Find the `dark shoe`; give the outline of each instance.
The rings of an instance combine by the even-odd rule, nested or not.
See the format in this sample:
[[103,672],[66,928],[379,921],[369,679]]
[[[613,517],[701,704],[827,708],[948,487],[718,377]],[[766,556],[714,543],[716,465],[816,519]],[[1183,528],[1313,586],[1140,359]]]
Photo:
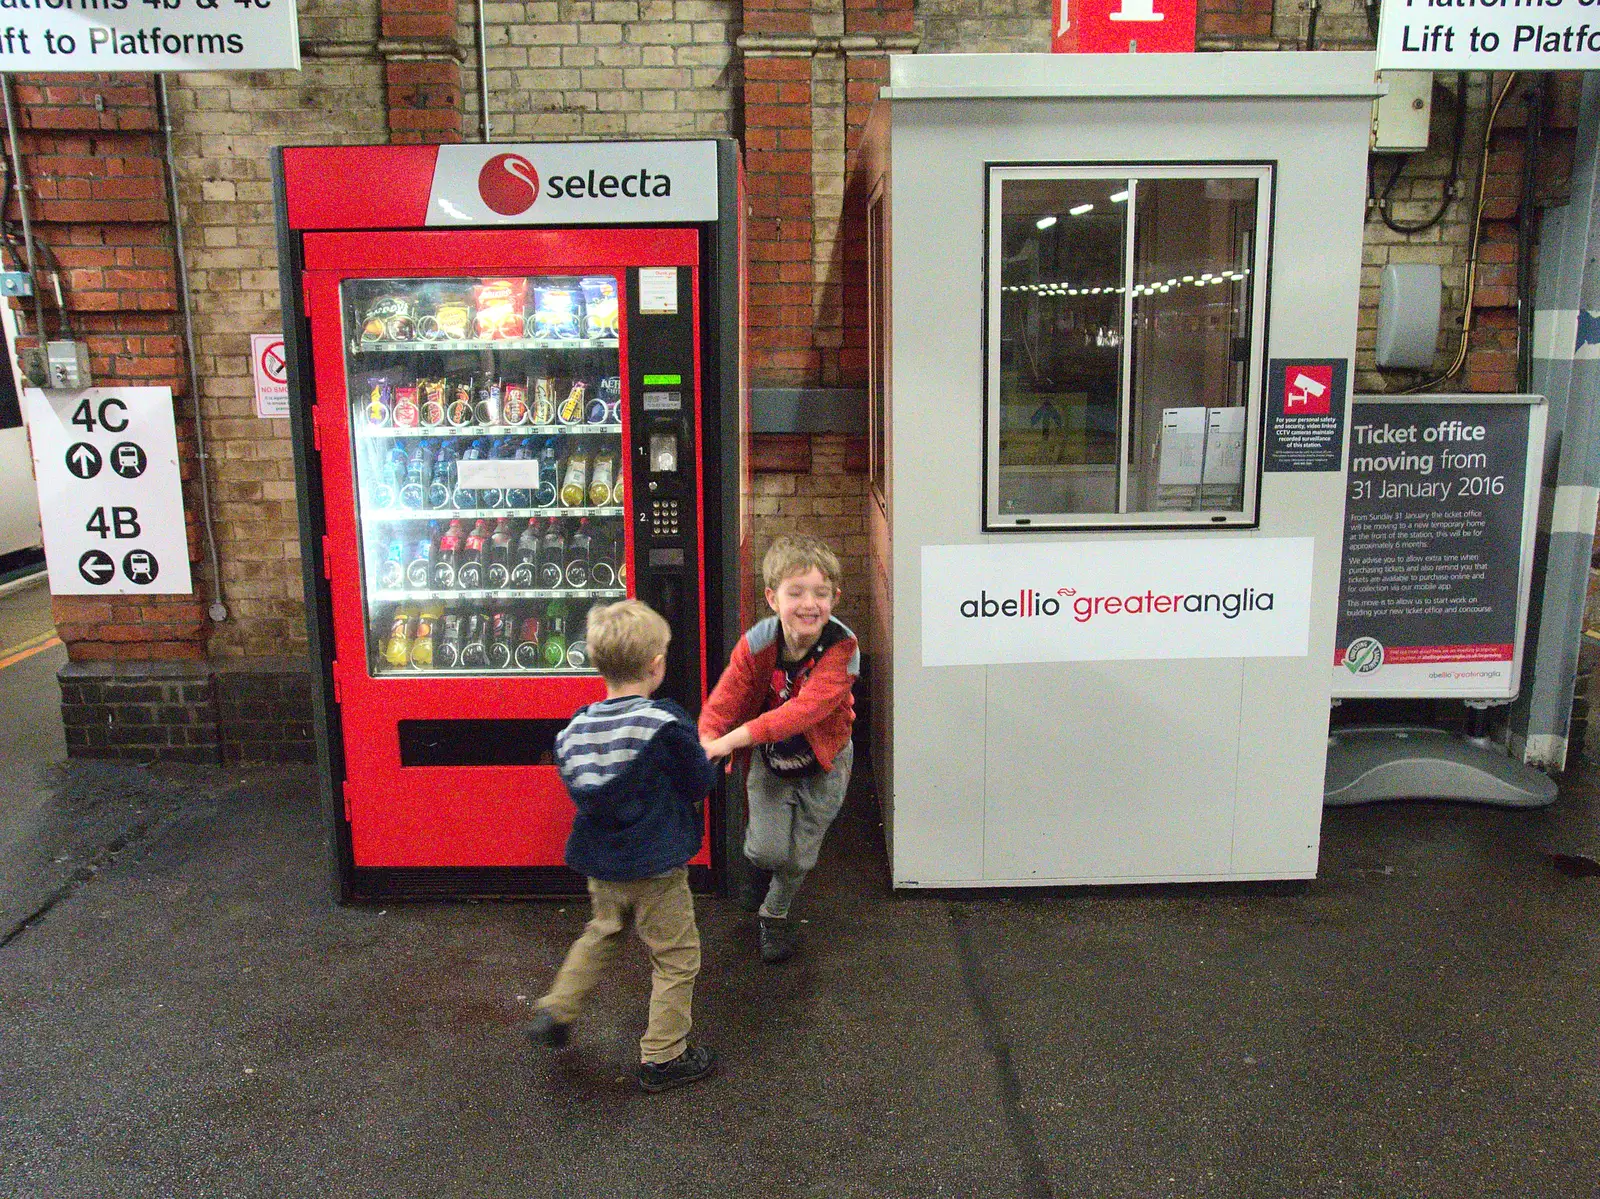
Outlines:
[[796,947],[795,937],[788,920],[783,918],[759,917],[759,947],[761,960],[767,964],[776,964],[787,960],[794,955]]
[[528,1037],[534,1045],[555,1049],[563,1048],[568,1044],[570,1032],[570,1024],[558,1020],[549,1008],[540,1008],[535,1012],[527,1030]]
[[710,1048],[702,1046],[689,1047],[676,1058],[664,1063],[642,1063],[638,1069],[638,1084],[647,1092],[656,1093],[698,1081],[712,1072],[715,1065],[715,1054]]
[[746,861],[743,877],[739,885],[736,902],[741,909],[752,914],[757,913],[765,899],[771,882],[771,873],[755,866]]

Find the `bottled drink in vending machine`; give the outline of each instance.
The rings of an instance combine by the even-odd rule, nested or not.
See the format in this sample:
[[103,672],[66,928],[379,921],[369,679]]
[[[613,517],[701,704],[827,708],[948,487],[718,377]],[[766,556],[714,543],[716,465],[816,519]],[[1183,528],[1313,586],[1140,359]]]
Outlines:
[[450,507],[455,485],[456,469],[456,450],[453,442],[446,442],[440,446],[435,456],[432,476],[427,495],[427,506],[432,509],[442,509]]
[[592,539],[588,527],[588,518],[580,518],[576,530],[568,541],[564,577],[566,585],[571,588],[580,589],[590,585],[590,566]]
[[571,639],[568,643],[565,662],[569,669],[586,669],[589,665],[586,640],[587,609],[582,609],[575,613],[571,623]]
[[408,455],[403,443],[395,443],[386,450],[379,474],[379,481],[374,491],[373,502],[378,508],[394,508],[399,501],[400,490],[405,481],[408,467]]
[[483,588],[485,544],[489,536],[489,527],[486,520],[478,519],[464,540],[460,562],[456,574],[458,588],[464,590],[477,590]]
[[513,658],[516,667],[523,670],[535,669],[540,665],[541,645],[541,623],[536,609],[531,608],[522,615],[519,625]]
[[460,663],[464,631],[461,611],[453,607],[444,612],[442,623],[442,634],[437,638],[434,653],[436,667],[443,669],[455,669]]
[[460,657],[460,666],[467,669],[481,669],[487,665],[488,657],[488,619],[482,608],[474,607],[468,612]]
[[554,439],[546,439],[539,455],[539,483],[535,491],[533,503],[537,507],[547,508],[556,506],[559,482],[559,461]]
[[400,589],[404,586],[408,551],[404,536],[396,534],[389,539],[384,558],[380,566],[378,585],[380,590],[390,591]]
[[499,670],[508,669],[512,663],[515,632],[515,621],[511,611],[501,609],[495,611],[490,619],[490,628],[488,650],[488,664],[491,668]]
[[514,541],[508,518],[500,518],[496,523],[490,536],[485,576],[488,588],[503,589],[509,584],[511,567],[511,552]]
[[595,455],[588,488],[588,502],[591,507],[603,507],[611,502],[612,486],[615,473],[615,463],[614,454],[603,451]]
[[403,605],[396,608],[391,619],[390,632],[383,650],[383,658],[388,665],[401,669],[409,664],[410,651],[418,619],[418,611]]
[[588,457],[580,450],[575,450],[567,460],[563,474],[563,480],[560,492],[560,504],[566,507],[580,507],[584,505],[587,491]]
[[[479,507],[478,494],[475,489],[461,487],[458,482],[452,498],[455,509],[474,509]],[[475,438],[462,453],[460,458],[461,462],[482,460],[485,456],[483,440]]]
[[417,669],[431,669],[435,666],[436,652],[436,638],[438,634],[442,608],[436,605],[430,605],[422,608],[418,618],[415,635],[412,640],[410,648],[410,665]]
[[[477,495],[477,503],[480,508],[500,508],[504,502],[504,490],[496,485],[479,489]],[[511,453],[504,439],[495,439],[490,444],[484,457],[494,460],[502,460],[510,457]]]
[[432,578],[435,547],[440,535],[438,522],[430,522],[425,534],[417,539],[412,546],[410,559],[406,568],[406,585],[414,590],[425,590],[429,588]]
[[510,586],[517,589],[526,590],[535,588],[538,584],[539,572],[538,562],[540,537],[537,517],[529,520],[517,540],[510,577]]
[[420,440],[410,448],[406,479],[400,490],[400,507],[418,510],[425,508],[427,491],[432,479],[434,458],[433,448],[425,440]]
[[[505,495],[505,503],[507,507],[521,509],[532,507],[534,490],[525,484],[507,488]],[[524,438],[517,442],[512,457],[518,461],[527,462],[535,459],[536,453],[530,438]]]
[[433,587],[438,590],[447,590],[455,587],[464,538],[464,528],[460,519],[452,519],[440,537],[433,564]]
[[566,541],[557,518],[549,518],[541,541],[539,567],[539,587],[549,590],[559,589],[563,585],[566,556]]
[[546,607],[541,648],[541,661],[546,668],[556,669],[565,666],[568,645],[567,638],[567,605],[565,600],[557,599],[549,602]]
[[617,585],[616,552],[614,538],[608,533],[602,533],[596,540],[595,547],[591,557],[589,574],[592,586],[609,590]]

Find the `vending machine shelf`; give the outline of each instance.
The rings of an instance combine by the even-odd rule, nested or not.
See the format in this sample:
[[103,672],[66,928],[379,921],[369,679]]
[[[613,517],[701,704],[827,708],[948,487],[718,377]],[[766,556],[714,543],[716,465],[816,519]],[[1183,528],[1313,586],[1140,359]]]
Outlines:
[[583,424],[553,424],[435,426],[425,427],[376,426],[357,427],[357,436],[369,439],[426,437],[552,436],[577,435],[619,434],[623,431],[621,423]]
[[394,590],[373,590],[368,594],[372,603],[412,603],[431,600],[504,600],[541,599],[626,599],[626,590],[621,588],[559,589],[522,589],[500,588],[461,590],[442,589]]
[[421,341],[358,341],[351,346],[357,353],[406,353],[461,352],[489,350],[580,350],[619,349],[620,341],[614,338],[578,339],[511,338],[503,339],[461,339],[440,338]]
[[447,518],[489,519],[512,518],[609,517],[623,515],[623,508],[619,506],[603,507],[477,508],[397,509],[375,509],[365,515],[370,523],[383,523],[387,524]]
[[398,667],[385,664],[374,672],[374,677],[393,679],[418,676],[467,678],[504,677],[592,677],[598,672],[592,667],[585,666],[575,667],[525,667],[513,666],[501,667],[487,666],[460,668],[446,668],[410,666]]

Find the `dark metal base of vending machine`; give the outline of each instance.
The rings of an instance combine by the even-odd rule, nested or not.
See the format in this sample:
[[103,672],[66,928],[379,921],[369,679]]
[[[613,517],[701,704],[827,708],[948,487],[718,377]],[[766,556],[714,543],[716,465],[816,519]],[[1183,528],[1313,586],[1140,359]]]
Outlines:
[[1517,808],[1545,807],[1557,798],[1557,784],[1545,774],[1508,757],[1502,748],[1438,729],[1414,726],[1344,727],[1330,734],[1324,802],[1328,807],[1411,799],[1447,800]]
[[[567,867],[387,868],[357,867],[350,872],[350,887],[343,899],[352,903],[553,897],[557,898],[583,894],[586,890],[586,879]],[[709,867],[691,866],[688,871],[691,890],[698,894],[715,894],[719,890],[715,873]]]

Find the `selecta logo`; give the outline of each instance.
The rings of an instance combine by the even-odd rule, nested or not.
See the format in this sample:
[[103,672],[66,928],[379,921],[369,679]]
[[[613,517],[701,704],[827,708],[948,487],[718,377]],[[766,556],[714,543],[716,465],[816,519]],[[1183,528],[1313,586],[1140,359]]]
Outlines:
[[1177,614],[1214,614],[1230,621],[1245,613],[1274,611],[1275,593],[1247,587],[1231,593],[1157,593],[1150,591],[1128,595],[1079,595],[1073,587],[1055,589],[1053,594],[1025,588],[1011,598],[994,598],[981,591],[979,597],[962,601],[959,608],[962,618],[974,619],[1053,617],[1067,613],[1076,623],[1087,623],[1099,617]]
[[485,204],[493,211],[503,216],[515,216],[527,211],[538,198],[540,187],[539,176],[532,163],[520,154],[502,153],[491,158],[483,166],[478,175],[478,191]]

